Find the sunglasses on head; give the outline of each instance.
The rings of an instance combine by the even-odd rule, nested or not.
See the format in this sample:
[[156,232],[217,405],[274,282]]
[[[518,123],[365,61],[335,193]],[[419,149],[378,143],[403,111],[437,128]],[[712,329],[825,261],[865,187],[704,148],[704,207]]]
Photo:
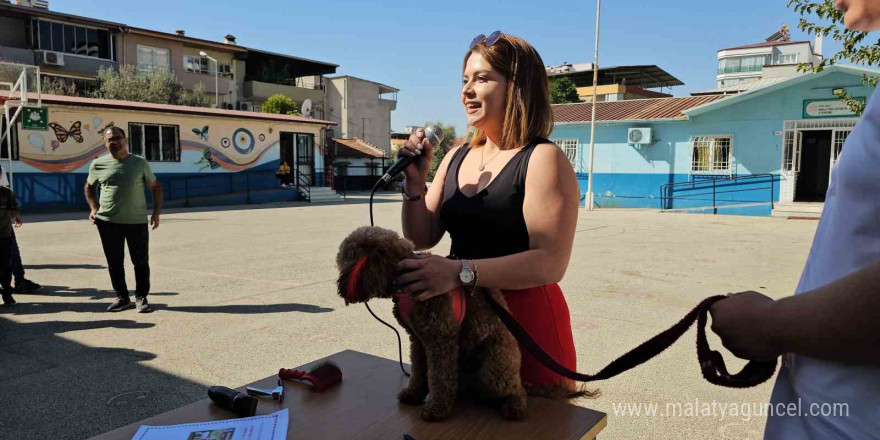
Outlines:
[[483,34],[477,36],[471,41],[469,49],[471,50],[478,45],[485,42],[485,46],[489,47],[496,43],[504,34],[500,31],[495,31],[487,37]]

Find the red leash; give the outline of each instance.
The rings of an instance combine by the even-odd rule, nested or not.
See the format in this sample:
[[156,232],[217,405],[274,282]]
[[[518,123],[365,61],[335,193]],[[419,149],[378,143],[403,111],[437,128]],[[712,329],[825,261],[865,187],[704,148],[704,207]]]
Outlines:
[[714,296],[705,299],[676,324],[616,359],[594,375],[580,373],[571,370],[559,363],[548,354],[514,318],[509,312],[490,295],[485,295],[496,314],[511,332],[517,341],[543,365],[561,376],[581,382],[588,382],[608,379],[642,364],[661,353],[679,339],[690,327],[693,323],[697,321],[697,355],[703,377],[711,383],[722,386],[737,388],[753,387],[770,379],[775,373],[777,361],[749,361],[741,372],[734,374],[730,374],[720,353],[710,349],[706,337],[705,327],[710,306],[727,296]]

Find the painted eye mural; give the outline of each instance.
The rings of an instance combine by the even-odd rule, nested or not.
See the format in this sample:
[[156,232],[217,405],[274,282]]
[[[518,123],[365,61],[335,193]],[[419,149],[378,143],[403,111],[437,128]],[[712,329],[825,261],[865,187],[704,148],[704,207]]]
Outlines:
[[227,137],[225,137],[221,139],[221,146],[224,148],[229,148],[231,144],[231,142],[229,138]]
[[45,140],[40,133],[31,133],[27,138],[29,143],[35,148],[40,150],[44,150],[45,146]]
[[264,133],[263,135],[262,132],[259,136],[259,140],[262,142],[265,141],[266,137]]
[[247,154],[251,152],[254,148],[255,140],[253,134],[246,129],[240,128],[234,132],[233,137],[233,145],[236,151],[241,154]]
[[208,126],[204,126],[201,130],[197,128],[193,128],[192,131],[195,134],[204,141],[207,142],[208,140],[208,134],[209,128]]

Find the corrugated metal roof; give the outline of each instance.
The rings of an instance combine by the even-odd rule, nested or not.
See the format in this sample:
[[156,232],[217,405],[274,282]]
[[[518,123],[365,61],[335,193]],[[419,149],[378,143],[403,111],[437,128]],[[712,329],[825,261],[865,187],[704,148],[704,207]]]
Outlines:
[[[642,99],[607,102],[598,102],[596,106],[596,121],[602,121],[644,120],[657,119],[687,119],[682,111],[724,98],[720,95],[691,97]],[[554,122],[558,123],[575,122],[589,122],[591,119],[592,103],[577,103],[575,104],[560,104],[551,106],[554,113]]]
[[[122,109],[136,111],[147,111],[171,113],[190,114],[209,116],[232,117],[279,121],[284,122],[292,122],[330,126],[339,125],[335,122],[298,116],[220,109],[177,105],[161,104],[116,100],[75,97],[57,95],[41,94],[42,104],[51,104]],[[29,100],[36,102],[38,96],[34,93],[29,93]]]
[[[376,157],[378,158],[385,157],[385,152],[368,142],[358,138],[351,139],[337,138],[332,139],[340,146],[343,147],[336,152],[337,157]],[[346,147],[348,149],[354,151],[346,151]]]
[[764,78],[751,82],[738,84],[707,90],[690,93],[692,96],[736,93],[763,88],[782,82],[790,78],[791,77],[779,77],[777,78]]

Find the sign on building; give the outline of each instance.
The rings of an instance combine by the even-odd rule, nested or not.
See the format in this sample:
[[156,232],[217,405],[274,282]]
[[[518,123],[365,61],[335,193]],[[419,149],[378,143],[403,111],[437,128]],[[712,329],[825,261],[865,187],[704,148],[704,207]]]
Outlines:
[[24,130],[47,130],[48,126],[48,108],[40,108],[24,107],[22,110],[22,125]]
[[[855,116],[855,113],[843,102],[836,98],[829,99],[815,99],[803,101],[803,118],[821,118],[840,117]],[[864,97],[852,98],[862,103],[866,102]]]

